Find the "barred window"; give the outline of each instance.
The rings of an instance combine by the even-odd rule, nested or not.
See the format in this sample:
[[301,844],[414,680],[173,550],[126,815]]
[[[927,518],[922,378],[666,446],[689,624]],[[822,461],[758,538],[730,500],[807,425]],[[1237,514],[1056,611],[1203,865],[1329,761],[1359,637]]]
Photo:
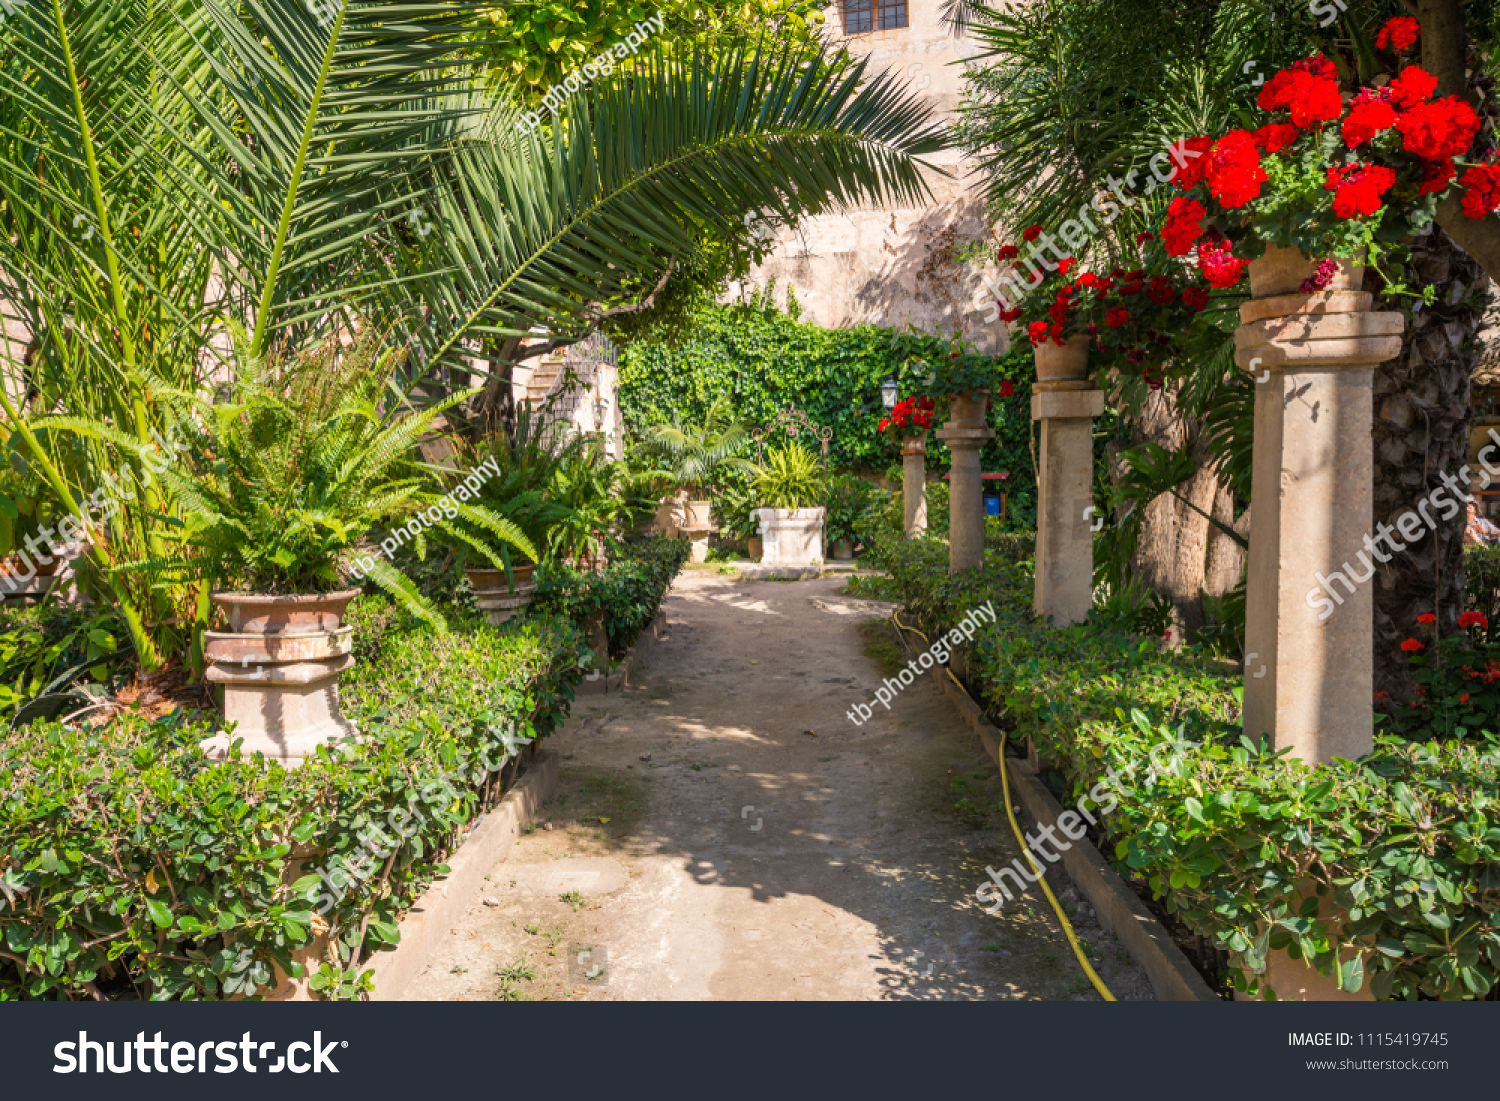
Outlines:
[[846,34],[866,33],[878,28],[882,30],[908,27],[907,0],[844,0],[844,30]]

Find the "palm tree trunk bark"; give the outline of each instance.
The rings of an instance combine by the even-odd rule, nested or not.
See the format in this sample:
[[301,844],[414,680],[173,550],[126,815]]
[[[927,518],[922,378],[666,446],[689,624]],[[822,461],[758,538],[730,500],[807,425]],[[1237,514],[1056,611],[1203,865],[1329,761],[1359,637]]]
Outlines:
[[[1436,303],[1409,314],[1400,356],[1375,368],[1373,438],[1375,523],[1391,525],[1443,485],[1441,474],[1457,475],[1468,462],[1470,378],[1481,352],[1476,339],[1489,292],[1489,277],[1443,230],[1436,228],[1413,242],[1409,285],[1435,289]],[[1414,687],[1399,643],[1408,638],[1431,639],[1419,630],[1417,616],[1432,613],[1443,636],[1457,631],[1464,593],[1462,538],[1465,520],[1461,501],[1457,513],[1446,521],[1440,518],[1446,507],[1428,508],[1437,528],[1379,566],[1374,583],[1374,685],[1397,701],[1409,698]],[[1380,297],[1375,309],[1411,311],[1411,297]]]

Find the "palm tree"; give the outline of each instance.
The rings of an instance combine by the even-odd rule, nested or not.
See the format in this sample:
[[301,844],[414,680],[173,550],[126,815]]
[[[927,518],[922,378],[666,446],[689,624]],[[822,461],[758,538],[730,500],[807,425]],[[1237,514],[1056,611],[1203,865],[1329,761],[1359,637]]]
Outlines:
[[[173,428],[161,391],[201,391],[226,370],[217,351],[227,330],[243,323],[252,361],[277,348],[302,349],[368,321],[395,326],[412,354],[400,391],[426,387],[436,401],[494,374],[473,359],[512,360],[523,338],[540,331],[552,345],[576,339],[598,321],[604,300],[661,273],[704,234],[742,232],[745,212],[769,207],[790,218],[856,202],[916,203],[926,195],[919,158],[944,144],[917,99],[818,50],[737,50],[720,59],[654,63],[644,75],[588,85],[559,113],[548,137],[519,133],[511,105],[476,78],[472,45],[484,29],[480,8],[329,0],[313,13],[303,0],[267,0],[245,8],[227,0],[96,0],[78,5],[45,0],[15,8],[0,26],[0,307],[31,336],[24,360],[1,365],[0,407],[61,503],[71,510],[129,455],[102,432],[86,439],[87,463],[66,462],[74,438],[38,429],[38,414],[62,411],[131,434],[141,449]],[[118,512],[97,557],[147,670],[183,638],[170,621],[201,622],[207,606],[203,591],[144,589],[109,565],[162,553],[161,526],[177,509],[158,479],[143,477],[137,498]]]
[[727,399],[721,395],[707,408],[702,423],[685,425],[679,419],[668,425],[654,425],[647,437],[647,445],[664,459],[662,471],[688,492],[692,500],[709,500],[730,470],[753,472],[754,466],[739,456],[750,444],[749,432],[743,423],[733,419]]

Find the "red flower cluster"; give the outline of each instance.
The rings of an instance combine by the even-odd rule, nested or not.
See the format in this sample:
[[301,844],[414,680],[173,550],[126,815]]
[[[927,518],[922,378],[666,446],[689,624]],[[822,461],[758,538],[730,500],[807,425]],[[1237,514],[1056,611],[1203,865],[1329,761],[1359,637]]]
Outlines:
[[1203,204],[1195,200],[1179,197],[1173,199],[1169,205],[1167,219],[1161,231],[1162,240],[1169,257],[1186,255],[1203,232],[1203,220],[1206,215],[1206,209]]
[[[1419,195],[1444,191],[1452,180],[1455,174],[1455,167],[1452,159],[1441,161],[1433,161],[1425,163],[1423,177],[1419,187]],[[1469,215],[1474,217],[1479,215]]]
[[1470,167],[1460,180],[1460,184],[1467,189],[1462,197],[1461,203],[1464,214],[1470,218],[1482,218],[1500,206],[1500,164],[1492,164]]
[[908,431],[914,428],[928,429],[933,422],[935,414],[935,403],[931,397],[925,395],[899,401],[889,416],[881,420],[878,427],[883,433],[893,428]]
[[1021,317],[1024,312],[1020,307],[1000,310],[1000,317],[1003,322],[1007,324],[1013,323]]
[[1002,380],[999,384],[999,388],[998,392],[1001,397],[1010,397],[1014,395],[1014,385],[1008,380]]
[[996,257],[997,262],[1004,262],[1008,260],[1013,260],[1019,257],[1019,249],[1013,245],[1004,245],[999,248]]
[[1428,99],[1437,88],[1437,78],[1417,66],[1409,66],[1390,82],[1384,90],[1388,94],[1391,105],[1399,111],[1407,110]]
[[1383,166],[1346,165],[1329,169],[1325,182],[1325,188],[1334,191],[1334,214],[1343,219],[1374,214],[1382,207],[1380,196],[1396,184],[1396,175],[1392,170]]
[[1040,236],[1043,230],[1041,225],[1034,225],[1022,231],[1022,239],[1029,243],[1033,242]]
[[1337,69],[1325,58],[1320,55],[1294,64],[1292,68],[1278,73],[1261,90],[1256,103],[1267,112],[1289,108],[1293,125],[1303,129],[1312,128],[1337,118],[1342,113],[1343,105],[1337,81]]
[[1449,96],[1431,103],[1418,103],[1396,119],[1395,126],[1402,136],[1404,149],[1428,160],[1442,160],[1461,155],[1469,148],[1481,124],[1479,117],[1467,103],[1455,96]]
[[1377,34],[1376,45],[1378,49],[1402,53],[1409,49],[1420,37],[1420,26],[1416,19],[1409,17],[1396,17],[1389,20]]
[[1131,322],[1131,315],[1127,310],[1121,307],[1107,309],[1105,323],[1111,328],[1119,328]]
[[1199,268],[1210,285],[1217,289],[1226,289],[1238,283],[1245,268],[1249,266],[1250,260],[1233,258],[1232,247],[1227,240],[1221,239],[1215,242],[1201,242],[1197,248],[1197,260]]
[[1435,614],[1429,613],[1418,615],[1417,622],[1423,625],[1436,623],[1437,618]]
[[1059,261],[1058,268],[1059,273],[1065,275],[1075,266],[1076,260],[1070,256]]
[[1398,116],[1394,108],[1389,105],[1389,95],[1383,96],[1366,90],[1356,98],[1341,126],[1341,133],[1346,144],[1352,149],[1373,139],[1376,134],[1396,124]]
[[1483,630],[1488,630],[1488,619],[1483,613],[1476,611],[1468,611],[1459,616],[1458,627],[1466,629],[1477,625]]
[[1338,270],[1338,263],[1330,258],[1324,258],[1319,264],[1314,274],[1303,281],[1299,286],[1299,292],[1309,295],[1323,290],[1331,283]]
[[1214,145],[1214,139],[1204,136],[1187,138],[1182,144],[1184,151],[1184,163],[1173,178],[1175,185],[1184,190],[1192,188],[1206,179],[1210,167],[1209,155]]
[[1407,639],[1400,644],[1401,650],[1405,652],[1415,652],[1424,648],[1423,643],[1415,639]]
[[1187,287],[1183,293],[1183,303],[1195,312],[1200,312],[1207,307],[1210,299],[1208,291],[1203,287]]
[[1211,194],[1229,209],[1242,206],[1261,195],[1261,186],[1268,179],[1260,164],[1260,153],[1253,136],[1247,131],[1236,128],[1216,141],[1207,157],[1206,177]]
[[1278,152],[1295,141],[1298,133],[1297,128],[1289,123],[1273,123],[1265,125],[1253,132],[1252,136],[1258,149],[1267,154]]
[[1171,280],[1165,277],[1154,277],[1150,281],[1147,291],[1148,298],[1157,305],[1169,305],[1175,297],[1175,289]]
[[1150,231],[1144,231],[1137,234],[1135,238],[1136,245],[1140,246],[1148,241],[1155,240],[1156,234]]

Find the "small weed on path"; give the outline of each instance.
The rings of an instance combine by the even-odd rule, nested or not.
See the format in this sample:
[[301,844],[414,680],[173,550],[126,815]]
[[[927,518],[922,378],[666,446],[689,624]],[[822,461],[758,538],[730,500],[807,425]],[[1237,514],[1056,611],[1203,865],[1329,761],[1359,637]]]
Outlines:
[[588,899],[583,896],[579,890],[575,889],[571,889],[559,895],[559,900],[570,906],[576,912],[588,905]]
[[869,618],[860,623],[859,630],[864,643],[863,653],[874,662],[884,676],[893,676],[906,665],[905,653],[889,622],[882,618]]

